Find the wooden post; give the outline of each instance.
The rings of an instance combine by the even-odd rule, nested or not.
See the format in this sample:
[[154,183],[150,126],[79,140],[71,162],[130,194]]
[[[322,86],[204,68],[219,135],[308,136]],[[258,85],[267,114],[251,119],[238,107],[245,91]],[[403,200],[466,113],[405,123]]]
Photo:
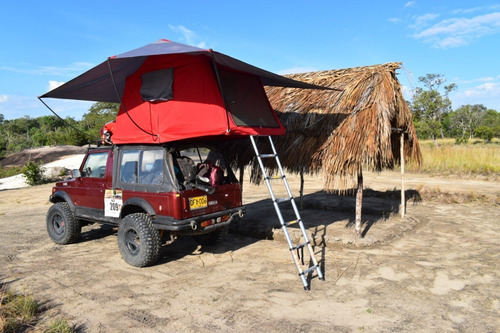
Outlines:
[[405,166],[404,145],[404,132],[401,132],[400,143],[400,155],[401,175],[401,202],[400,207],[401,217],[404,218],[405,216],[405,211],[406,207],[405,202],[405,183],[404,172]]
[[304,182],[304,170],[303,165],[300,170],[300,208],[303,209],[303,200]]
[[362,169],[360,168],[358,175],[357,187],[356,198],[356,206],[355,221],[355,225],[356,237],[361,237],[361,227],[362,209],[363,187],[363,180]]
[[244,167],[240,167],[239,170],[239,178],[241,189],[241,191],[243,191],[243,187],[244,173]]

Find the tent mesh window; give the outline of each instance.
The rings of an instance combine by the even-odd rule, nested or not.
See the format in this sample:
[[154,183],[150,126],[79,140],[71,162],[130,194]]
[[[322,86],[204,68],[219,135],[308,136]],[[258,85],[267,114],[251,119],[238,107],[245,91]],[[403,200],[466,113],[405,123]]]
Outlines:
[[248,75],[241,73],[221,68],[219,70],[221,84],[226,104],[237,126],[264,127],[279,127],[277,121],[274,116],[266,95],[259,78],[255,76]]
[[164,69],[150,72],[142,74],[142,82],[140,92],[142,97],[144,101],[154,102],[158,102],[167,101],[173,99],[173,92],[172,88],[174,77],[174,70],[175,69],[171,68]]

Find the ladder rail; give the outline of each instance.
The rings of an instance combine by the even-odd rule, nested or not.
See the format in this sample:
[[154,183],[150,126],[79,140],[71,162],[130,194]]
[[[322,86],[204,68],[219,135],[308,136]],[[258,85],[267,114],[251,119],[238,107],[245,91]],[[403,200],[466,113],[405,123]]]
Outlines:
[[[321,268],[316,259],[315,254],[308,236],[288,182],[274,145],[271,136],[268,137],[273,154],[260,154],[254,136],[250,136],[253,148],[256,154],[260,169],[263,175],[277,215],[285,235],[286,240],[294,262],[298,271],[299,275],[306,290],[310,289],[309,284],[306,278],[307,274],[315,270],[320,280],[324,280],[324,277],[321,271]],[[294,246],[288,230],[288,225],[298,223],[300,229],[305,242],[298,246]],[[289,222],[285,222],[280,208],[279,203],[284,201],[290,201],[296,218],[296,220]],[[274,158],[279,170],[281,176],[275,177],[269,177],[266,171],[262,158],[270,158]],[[282,179],[288,198],[280,199],[276,199],[272,186],[271,179]],[[306,246],[307,247],[312,265],[305,270],[303,268],[300,260],[298,256],[298,250]]]

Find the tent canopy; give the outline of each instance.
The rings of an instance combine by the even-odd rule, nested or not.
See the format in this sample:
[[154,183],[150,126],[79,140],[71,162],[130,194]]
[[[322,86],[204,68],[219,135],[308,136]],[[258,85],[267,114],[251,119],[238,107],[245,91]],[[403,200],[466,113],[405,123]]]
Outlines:
[[161,39],[156,42],[110,58],[95,67],[57,88],[41,96],[41,98],[56,98],[121,103],[112,140],[116,143],[159,143],[198,137],[207,137],[223,135],[235,137],[253,135],[282,135],[285,131],[276,114],[270,105],[262,85],[311,89],[330,89],[284,77],[264,70],[217,52]]

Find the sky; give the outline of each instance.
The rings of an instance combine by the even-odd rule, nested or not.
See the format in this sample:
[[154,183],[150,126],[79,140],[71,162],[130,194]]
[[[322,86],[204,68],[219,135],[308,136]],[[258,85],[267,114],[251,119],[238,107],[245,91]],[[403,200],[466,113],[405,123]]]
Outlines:
[[[60,0],[42,1],[2,1],[0,16],[0,112],[6,120],[25,116],[36,117],[53,114],[36,98],[48,91],[86,71],[110,57],[145,45],[163,38],[204,48],[210,48],[269,71],[282,74],[347,68],[402,61],[403,67],[397,72],[407,100],[411,100],[413,89],[424,86],[417,78],[430,74],[442,74],[447,80],[446,84],[455,83],[458,88],[450,94],[454,109],[467,104],[480,104],[500,112],[500,1],[430,1],[323,1],[319,0],[253,1],[177,1],[127,1]],[[45,98],[46,103],[62,117],[69,116],[80,120],[92,103]]]

